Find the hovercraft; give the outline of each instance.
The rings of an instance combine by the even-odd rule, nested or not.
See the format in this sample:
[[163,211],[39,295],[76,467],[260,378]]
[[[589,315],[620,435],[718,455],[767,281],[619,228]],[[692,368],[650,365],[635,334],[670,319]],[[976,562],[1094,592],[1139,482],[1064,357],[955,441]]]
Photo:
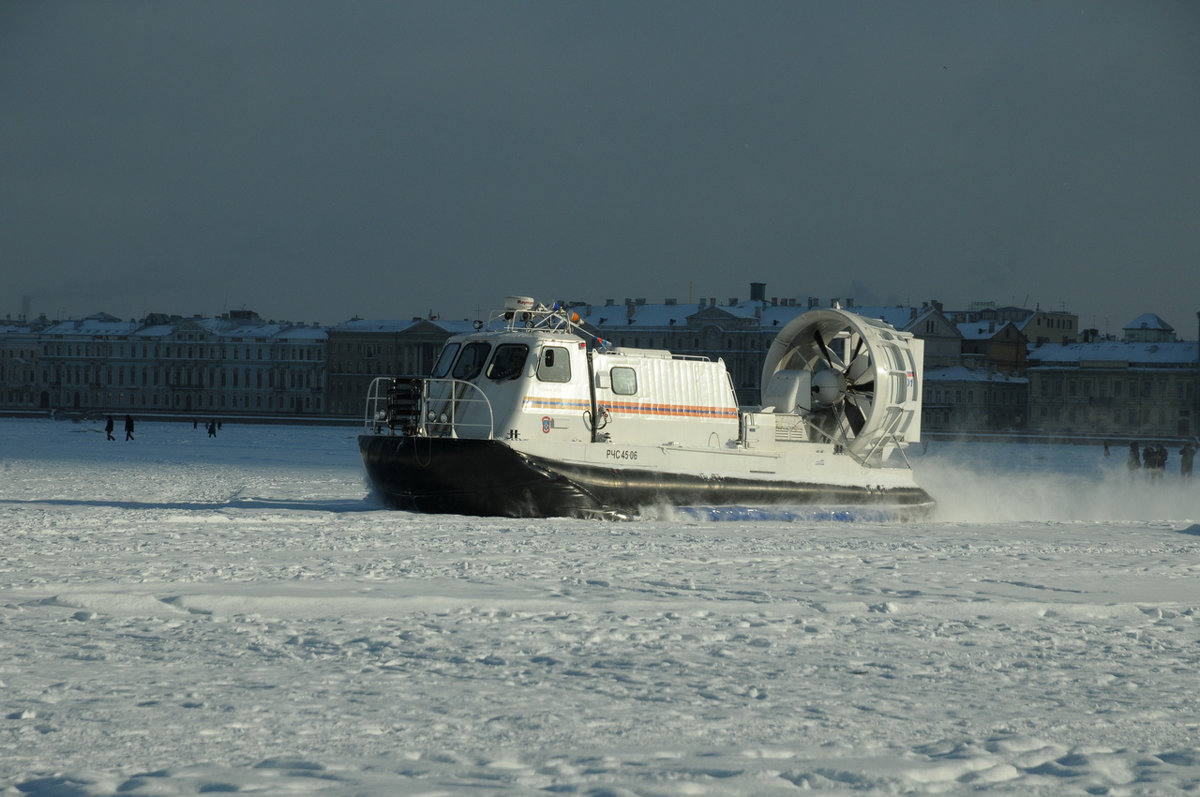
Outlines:
[[471,332],[450,337],[429,376],[414,380],[379,378],[371,384],[359,447],[374,492],[389,507],[417,512],[519,517],[628,517],[654,506],[861,506],[903,518],[926,513],[935,503],[915,482],[904,448],[920,439],[923,342],[884,323],[837,308],[810,310],[784,326],[767,352],[762,372],[761,406],[740,406],[723,361],[650,349],[615,347],[588,333],[570,309],[539,304],[529,297],[509,297],[503,310]]

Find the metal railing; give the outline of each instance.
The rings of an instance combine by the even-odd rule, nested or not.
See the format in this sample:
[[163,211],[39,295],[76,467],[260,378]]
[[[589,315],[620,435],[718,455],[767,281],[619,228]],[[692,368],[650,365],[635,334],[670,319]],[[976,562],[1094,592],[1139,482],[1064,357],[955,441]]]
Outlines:
[[395,422],[388,410],[389,400],[396,388],[396,380],[390,377],[377,377],[370,383],[367,394],[365,407],[364,430],[369,433],[378,434],[385,428],[392,430]]
[[364,426],[368,432],[379,434],[386,428],[391,433],[395,433],[396,426],[411,423],[413,428],[404,431],[417,436],[486,439],[493,439],[494,416],[490,402],[482,390],[474,383],[455,379],[417,379],[416,416],[398,417],[394,409],[402,403],[396,400],[397,392],[408,389],[409,382],[388,377],[381,377],[373,380],[368,390]]

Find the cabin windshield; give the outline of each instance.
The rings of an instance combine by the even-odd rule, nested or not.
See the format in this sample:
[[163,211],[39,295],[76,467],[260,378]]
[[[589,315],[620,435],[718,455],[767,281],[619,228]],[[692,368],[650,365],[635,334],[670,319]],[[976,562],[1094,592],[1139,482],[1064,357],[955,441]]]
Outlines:
[[516,379],[521,375],[528,356],[529,348],[526,344],[503,344],[498,346],[486,373],[488,377],[494,381],[503,381]]
[[452,375],[454,379],[465,380],[471,380],[480,374],[491,348],[490,344],[485,342],[472,342],[465,345],[453,368]]
[[460,343],[448,343],[443,349],[430,375],[434,378],[443,378],[449,373],[451,365],[460,347]]

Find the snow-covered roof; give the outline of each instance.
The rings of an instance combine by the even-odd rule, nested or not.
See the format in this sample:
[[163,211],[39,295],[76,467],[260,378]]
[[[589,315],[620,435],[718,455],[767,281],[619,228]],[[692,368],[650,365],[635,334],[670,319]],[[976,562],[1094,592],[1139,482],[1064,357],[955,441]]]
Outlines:
[[993,325],[989,330],[990,322],[984,321],[978,322],[964,322],[956,324],[957,329],[962,336],[964,340],[985,340],[991,337],[996,333]]
[[926,382],[974,381],[979,382],[998,382],[1020,384],[1026,384],[1029,380],[1024,377],[1013,376],[984,369],[973,369],[962,366],[953,366],[944,368],[924,369],[924,378]]
[[[894,306],[877,306],[847,307],[843,309],[866,318],[879,319],[889,324],[898,330],[904,330],[920,317],[914,318],[912,308],[898,305]],[[932,312],[931,308],[922,315]]]
[[955,325],[964,340],[989,340],[1013,322],[1006,321],[1000,322],[987,320],[988,321],[962,322]]
[[389,333],[401,333],[422,322],[418,320],[366,319],[355,318],[339,323],[330,330],[340,332]]
[[258,338],[271,338],[285,327],[277,323],[256,323],[244,321],[240,319],[236,320],[221,318],[206,318],[198,321],[197,323],[212,334],[223,337]]
[[[574,307],[583,322],[602,328],[610,328],[621,326],[644,328],[658,328],[674,326],[685,326],[689,317],[701,311],[719,310],[735,318],[753,317],[753,311],[746,313],[743,305],[715,306],[687,303],[689,304],[672,304],[592,305],[590,314],[587,307]],[[756,306],[762,305],[756,302]]]
[[474,330],[474,322],[470,320],[439,320],[429,322],[453,335],[460,334]]
[[1160,317],[1153,313],[1144,313],[1136,318],[1124,327],[1124,330],[1153,330],[1167,332],[1174,332],[1174,328]]
[[86,336],[94,337],[119,336],[132,334],[142,325],[138,322],[126,322],[118,320],[105,314],[98,314],[84,319],[77,319],[57,322],[47,329],[44,334],[53,335]]
[[290,325],[285,327],[274,335],[275,338],[285,340],[301,340],[313,342],[322,342],[328,339],[328,334],[325,329],[318,327],[302,325]]
[[164,337],[169,335],[175,331],[176,326],[172,324],[153,324],[144,326],[137,330],[134,334],[137,337],[153,338],[156,337]]
[[1197,343],[1193,341],[1165,342],[1136,342],[1103,341],[1094,343],[1045,344],[1028,348],[1029,367],[1063,367],[1085,362],[1092,363],[1110,362],[1153,367],[1194,367],[1197,362]]
[[[596,327],[662,328],[686,326],[689,318],[698,314],[726,314],[734,319],[753,320],[765,329],[780,328],[810,309],[805,305],[776,305],[755,301],[746,301],[733,304],[672,304],[592,305],[575,307],[582,321]],[[897,329],[903,329],[913,321],[911,308],[900,306],[855,306],[842,309],[866,318],[883,320]]]

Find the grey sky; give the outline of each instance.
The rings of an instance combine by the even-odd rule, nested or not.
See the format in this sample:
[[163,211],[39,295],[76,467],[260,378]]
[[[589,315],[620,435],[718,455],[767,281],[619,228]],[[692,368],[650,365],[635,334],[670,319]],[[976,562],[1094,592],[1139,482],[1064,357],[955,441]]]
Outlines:
[[766,281],[768,296],[853,296],[861,304],[941,300],[953,308],[981,299],[1072,310],[1084,324],[1114,331],[1142,312],[1154,311],[1194,340],[1200,282],[1200,4],[1188,2],[457,2],[42,2],[7,0],[0,9],[0,316],[18,313],[27,294],[35,314],[78,316],[103,311],[128,319],[156,312],[211,314],[247,306],[267,317],[333,323],[353,316],[403,318],[434,311],[453,318],[474,317],[513,292],[551,299],[748,297],[749,281]]

